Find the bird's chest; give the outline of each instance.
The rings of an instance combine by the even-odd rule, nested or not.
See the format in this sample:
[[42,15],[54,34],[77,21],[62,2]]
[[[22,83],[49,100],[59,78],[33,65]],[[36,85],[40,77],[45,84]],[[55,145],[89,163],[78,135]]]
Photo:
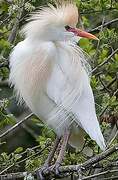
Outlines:
[[62,102],[71,92],[73,88],[76,83],[77,74],[76,71],[76,66],[72,61],[71,53],[68,52],[70,51],[63,48],[54,48],[51,46],[48,53],[48,51],[45,52],[44,49],[40,50],[40,54],[38,51],[35,53],[31,53],[31,55],[21,57],[13,66],[12,69],[12,75],[14,79],[14,83],[19,93],[23,98],[26,103],[30,108],[33,112],[43,112],[43,109],[49,105],[50,109],[49,111],[54,108],[55,103],[58,104],[62,103]]
[[[24,72],[24,76],[22,76],[22,83],[24,84],[23,88],[24,87],[26,88],[26,92],[30,94],[31,97],[34,96],[36,97],[36,95],[40,95],[40,91],[41,91],[46,88],[46,85],[51,75],[51,70],[52,72],[53,67],[52,63],[48,61],[49,62],[45,62],[42,66],[38,61],[38,60],[34,62],[28,62],[26,61],[24,65],[24,68],[22,69]],[[27,73],[26,71],[27,68]]]
[[79,65],[74,62],[73,59],[71,52],[72,51],[68,52],[70,51],[62,47],[58,49],[58,51],[57,55],[55,59],[55,65],[53,66],[49,80],[47,84],[47,92],[50,97],[58,104],[62,103],[62,101],[66,98],[69,93],[70,95],[79,80],[80,71]]

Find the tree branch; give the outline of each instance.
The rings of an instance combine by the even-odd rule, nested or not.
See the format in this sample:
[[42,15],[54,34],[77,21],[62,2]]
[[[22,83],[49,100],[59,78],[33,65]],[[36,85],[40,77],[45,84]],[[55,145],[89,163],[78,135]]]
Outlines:
[[[92,8],[91,10],[87,10],[79,13],[82,15],[89,14],[99,13],[103,13],[103,10],[93,10]],[[117,8],[109,8],[107,9],[104,10],[105,11],[117,10]]]
[[7,131],[0,135],[0,140],[2,138],[15,129],[20,125],[23,123],[25,123],[23,122],[27,120],[34,114],[32,113],[27,116],[22,120],[9,129]]
[[96,177],[110,173],[112,173],[112,174],[116,172],[118,172],[118,169],[113,169],[115,170],[109,170],[95,174],[85,177],[82,178],[82,180],[86,180]]
[[48,142],[42,149],[34,154],[33,154],[29,156],[24,159],[14,163],[9,166],[2,171],[1,170],[0,175],[7,171],[13,167],[24,162],[25,161],[36,156],[40,154],[47,148],[48,144]]
[[14,173],[2,175],[0,177],[1,180],[11,180],[15,179],[24,178],[26,176],[27,172],[17,172],[19,173]]
[[109,61],[115,54],[116,53],[118,52],[118,48],[112,52],[108,57],[106,60],[105,60],[100,64],[92,70],[92,74],[93,73],[104,65],[109,62]]
[[113,80],[106,86],[99,90],[104,91],[107,87],[107,89],[111,87],[109,86],[112,86],[115,82],[117,80],[116,76],[114,79],[113,77]]
[[9,4],[12,4],[13,2],[13,0],[3,0],[5,1]]
[[109,25],[118,21],[118,18],[116,18],[112,20],[103,24],[104,25],[101,25],[93,29],[89,30],[89,32],[91,32],[100,31],[100,30],[102,26],[105,27]]
[[16,18],[16,22],[15,22],[13,27],[11,33],[8,38],[8,42],[10,42],[12,44],[14,41],[16,37],[18,28],[19,26],[20,19],[22,16],[24,8],[25,0],[23,0],[23,4],[22,2],[21,7],[19,7],[19,11]]
[[[59,169],[60,174],[64,174],[69,173],[66,175],[68,175],[75,172],[76,174],[80,169],[83,170],[88,170],[90,168],[95,166],[95,164],[109,156],[115,152],[118,151],[118,144],[117,144],[103,152],[90,159],[86,161],[82,164],[74,165],[64,166],[60,166]],[[1,179],[4,180],[12,179],[17,178],[15,179],[20,178],[21,178],[25,177],[27,173],[25,172],[21,172],[17,173],[14,173],[3,175],[0,176]],[[53,177],[56,176],[56,170],[52,170],[52,167],[51,167],[47,170],[43,171],[43,173],[45,176],[52,175]],[[35,177],[36,174],[36,171],[32,173]],[[100,174],[96,174],[95,177],[100,176],[98,175],[103,175],[99,173]],[[106,171],[102,172],[104,174],[110,171]],[[84,179],[89,177],[84,177],[83,180],[86,180]]]
[[[94,157],[93,157],[90,159],[86,161],[82,164],[76,165],[63,166],[59,167],[59,172],[62,173],[69,173],[78,172],[79,169],[85,169],[83,170],[90,168],[92,165],[94,168],[94,164],[97,163],[102,160],[109,156],[113,153],[117,151],[118,151],[118,144],[110,148],[100,154],[99,154]],[[44,173],[45,175],[49,173],[50,172],[46,171]],[[49,170],[52,171],[52,169]],[[55,174],[57,173],[55,172],[54,172]]]
[[8,59],[2,57],[0,60],[3,60],[3,62],[0,62],[0,68],[7,67],[8,69],[9,65]]
[[104,90],[105,90],[109,93],[111,93],[111,90],[108,88],[107,87],[104,83],[101,78],[101,76],[99,76],[99,79],[102,85]]

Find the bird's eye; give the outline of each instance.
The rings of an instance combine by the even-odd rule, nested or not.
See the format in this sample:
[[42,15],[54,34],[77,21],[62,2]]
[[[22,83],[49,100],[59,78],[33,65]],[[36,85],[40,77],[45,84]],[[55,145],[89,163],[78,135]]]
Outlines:
[[66,27],[65,25],[65,29],[68,31],[70,28],[71,27],[67,25]]

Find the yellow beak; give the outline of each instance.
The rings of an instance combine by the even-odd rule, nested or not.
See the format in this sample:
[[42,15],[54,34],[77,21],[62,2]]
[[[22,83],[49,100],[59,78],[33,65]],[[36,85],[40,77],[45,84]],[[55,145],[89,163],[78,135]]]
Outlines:
[[76,36],[78,36],[90,39],[99,40],[96,36],[92,34],[82,30],[75,28],[71,28],[71,26],[68,30],[69,32],[73,32]]

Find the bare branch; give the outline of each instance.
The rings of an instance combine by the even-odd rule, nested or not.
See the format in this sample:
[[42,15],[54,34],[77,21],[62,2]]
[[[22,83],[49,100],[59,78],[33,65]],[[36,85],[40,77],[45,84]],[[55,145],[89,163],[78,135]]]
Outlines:
[[112,52],[108,57],[106,60],[105,60],[100,64],[92,70],[92,74],[93,73],[104,65],[109,62],[109,61],[115,54],[116,53],[118,52],[118,48]]
[[0,68],[7,67],[8,69],[9,64],[8,59],[2,57],[1,60],[2,58],[3,62],[0,62]]
[[118,176],[113,176],[105,178],[101,179],[103,180],[115,180],[113,179],[118,180]]
[[[99,154],[92,158],[86,161],[82,164],[77,165],[61,166],[60,165],[59,170],[60,174],[69,173],[69,174],[75,172],[76,172],[77,174],[78,170],[82,169],[83,170],[90,168],[91,168],[92,165],[94,168],[94,164],[97,163],[102,160],[109,156],[115,152],[118,151],[118,144],[110,148],[100,154]],[[52,170],[51,166],[49,169],[43,172],[46,176],[47,175],[53,173],[55,175],[56,175],[56,171]]]
[[12,44],[13,43],[16,37],[18,28],[19,28],[19,23],[23,13],[24,8],[25,0],[23,0],[22,7],[19,7],[19,11],[16,18],[16,22],[15,22],[10,35],[9,34],[8,41]]
[[113,77],[113,80],[106,86],[99,90],[101,90],[102,91],[106,89],[107,87],[107,89],[111,87],[109,86],[112,86],[115,82],[117,80],[116,76],[114,79]]
[[113,173],[111,174],[118,172],[118,169],[113,169],[115,170],[109,170],[95,174],[82,178],[82,180],[86,180],[96,177],[110,173]]
[[89,30],[89,32],[91,32],[100,31],[100,30],[102,26],[105,27],[109,25],[118,21],[118,18],[116,18],[112,20],[103,24],[104,25],[101,25],[93,29]]
[[15,179],[24,178],[26,176],[27,172],[17,172],[19,173],[14,173],[2,175],[0,177],[1,180],[11,180]]
[[13,2],[13,0],[3,0],[10,4],[14,3]]
[[24,159],[14,163],[9,166],[2,171],[1,170],[0,175],[7,171],[13,167],[24,162],[25,161],[36,156],[40,154],[47,148],[48,144],[48,142],[41,150],[29,156]]
[[[60,174],[64,174],[68,173],[68,175],[71,173],[78,172],[79,169],[84,170],[95,166],[95,164],[109,156],[115,152],[118,151],[118,144],[108,149],[100,154],[97,155],[86,161],[82,164],[74,165],[64,166],[60,166],[59,169]],[[17,173],[14,173],[3,175],[0,176],[1,179],[4,180],[12,179],[17,178],[15,179],[20,178],[21,178],[25,177],[27,173],[25,172],[21,172]],[[46,177],[48,175],[51,174],[54,176],[56,175],[56,171],[51,169],[53,168],[51,167],[47,170],[46,170],[43,172]],[[92,175],[95,177],[105,174],[112,171],[115,172],[116,172],[116,170],[113,170],[109,171],[105,171],[98,174]],[[85,178],[89,179],[87,178],[89,177],[83,177],[83,180],[85,180]],[[31,173],[34,175],[36,175],[36,172]],[[118,170],[117,171],[118,173]]]
[[99,79],[102,85],[104,90],[105,90],[109,93],[111,93],[111,90],[108,88],[107,87],[104,83],[101,78],[101,76],[99,76]]
[[33,114],[32,112],[31,114],[30,114],[27,116],[22,120],[9,129],[7,131],[0,135],[0,140],[2,138],[15,129],[20,125],[30,118]]
[[[90,14],[99,13],[103,13],[103,10],[96,10],[90,9],[92,10],[88,10],[80,12],[81,15]],[[117,8],[109,8],[104,10],[105,12],[108,11],[117,10]]]
[[11,15],[8,15],[6,18],[0,21],[0,26],[10,19]]

